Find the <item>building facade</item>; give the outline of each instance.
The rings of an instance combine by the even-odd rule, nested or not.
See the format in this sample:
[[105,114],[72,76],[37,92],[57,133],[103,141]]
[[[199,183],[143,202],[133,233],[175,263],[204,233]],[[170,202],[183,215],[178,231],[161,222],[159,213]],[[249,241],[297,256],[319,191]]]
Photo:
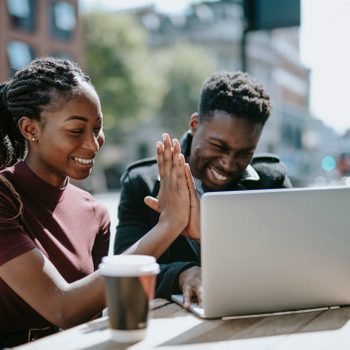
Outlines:
[[[203,1],[192,5],[185,14],[175,17],[158,13],[151,7],[138,10],[136,14],[149,33],[149,46],[155,49],[166,46],[173,45],[176,41],[185,40],[206,50],[211,57],[217,70],[242,70],[244,66],[248,72],[264,83],[272,97],[273,105],[273,112],[271,117],[268,121],[258,147],[258,152],[276,152],[288,167],[288,171],[296,186],[304,186],[310,183],[317,173],[322,172],[321,163],[322,155],[329,151],[329,143],[309,141],[309,134],[315,140],[327,139],[331,142],[337,138],[335,132],[310,115],[309,102],[310,80],[310,70],[301,63],[299,51],[299,27],[293,27],[254,31],[248,32],[243,46],[244,16],[241,0],[221,0],[219,1]],[[243,47],[245,51],[245,64],[243,64],[242,55]],[[318,157],[315,158],[316,148]]]
[[63,1],[55,0],[0,0],[0,81],[7,80],[16,71],[36,57],[48,55],[57,57],[70,59],[83,65],[83,52],[82,29],[78,14],[78,0],[67,0]]

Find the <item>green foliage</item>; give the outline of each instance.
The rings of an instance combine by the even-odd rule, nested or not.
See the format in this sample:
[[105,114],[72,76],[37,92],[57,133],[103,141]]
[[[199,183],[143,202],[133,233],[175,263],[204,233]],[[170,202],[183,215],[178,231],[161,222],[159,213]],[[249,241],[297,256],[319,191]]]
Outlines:
[[185,42],[178,43],[174,46],[158,49],[149,49],[147,32],[131,14],[121,13],[92,12],[84,16],[86,70],[90,76],[101,100],[105,123],[105,129],[109,142],[116,143],[122,142],[124,136],[139,126],[142,119],[158,116],[162,127],[173,135],[178,136],[187,128],[190,115],[197,110],[200,89],[203,82],[213,70],[213,65],[208,57],[208,53]]
[[186,42],[180,42],[173,46],[159,51],[158,56],[159,66],[163,67],[163,73],[165,77],[167,88],[162,105],[159,111],[159,115],[161,122],[165,129],[172,133],[172,135],[179,137],[188,127],[189,118],[191,114],[197,111],[201,86],[206,78],[213,72],[213,64],[210,59],[207,52]]
[[143,117],[147,117],[151,111],[159,106],[161,97],[157,91],[161,91],[162,87],[159,80],[154,79],[154,73],[152,68],[149,64],[150,60],[147,45],[147,33],[131,15],[116,13],[98,13],[94,12],[84,16],[86,69],[92,80],[99,94],[105,119],[106,132],[111,131],[109,137],[116,141],[120,138],[126,128],[130,127]]

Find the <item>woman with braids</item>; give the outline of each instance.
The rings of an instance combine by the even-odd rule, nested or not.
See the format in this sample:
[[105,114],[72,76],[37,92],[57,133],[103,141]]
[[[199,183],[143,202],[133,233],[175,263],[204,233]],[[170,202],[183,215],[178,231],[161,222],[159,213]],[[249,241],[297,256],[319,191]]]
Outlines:
[[[69,178],[81,180],[90,174],[96,156],[104,142],[102,114],[99,98],[89,79],[76,65],[71,62],[47,57],[37,59],[16,73],[12,79],[0,85],[0,208],[0,348],[13,346],[30,341],[89,320],[100,313],[105,306],[103,281],[96,270],[102,256],[107,255],[109,240],[109,219],[106,209],[97,203],[90,194],[70,184]],[[162,190],[159,200],[162,211],[157,227],[129,248],[128,253],[148,254],[159,257],[188,223],[189,194],[186,179],[189,175],[178,142],[174,140],[173,165],[166,167]],[[167,135],[165,143],[171,144]]]

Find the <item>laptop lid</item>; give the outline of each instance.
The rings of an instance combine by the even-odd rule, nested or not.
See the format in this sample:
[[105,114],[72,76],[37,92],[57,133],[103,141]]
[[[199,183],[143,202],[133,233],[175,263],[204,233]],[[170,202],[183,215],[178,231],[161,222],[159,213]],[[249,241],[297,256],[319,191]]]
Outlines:
[[285,311],[350,304],[350,210],[350,188],[338,187],[336,188],[312,188],[206,193],[201,197],[201,246],[204,317],[211,318]]

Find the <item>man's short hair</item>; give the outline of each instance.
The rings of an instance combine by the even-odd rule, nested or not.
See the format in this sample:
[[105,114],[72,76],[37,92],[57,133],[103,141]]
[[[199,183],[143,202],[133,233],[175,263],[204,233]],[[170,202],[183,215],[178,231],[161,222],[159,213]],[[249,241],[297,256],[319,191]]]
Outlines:
[[250,120],[253,122],[264,124],[271,113],[272,107],[269,95],[262,84],[246,73],[239,72],[230,72],[225,71],[221,72],[217,72],[210,76],[204,83],[201,90],[201,94],[199,106],[199,112],[200,118],[210,118],[214,111],[224,111],[238,118],[242,118]]

